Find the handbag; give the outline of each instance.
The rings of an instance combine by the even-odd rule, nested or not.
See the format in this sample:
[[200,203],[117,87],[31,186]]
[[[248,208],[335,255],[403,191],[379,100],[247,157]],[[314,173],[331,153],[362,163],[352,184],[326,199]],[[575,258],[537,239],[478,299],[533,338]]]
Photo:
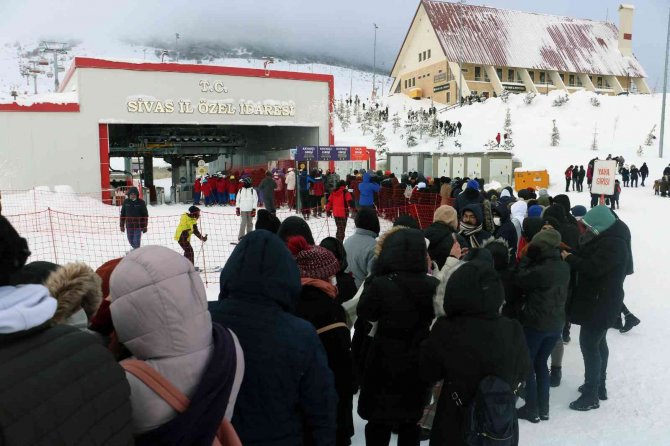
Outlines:
[[[120,363],[124,370],[132,374],[158,395],[178,413],[182,413],[188,408],[190,401],[187,397],[168,380],[156,370],[145,362],[131,359],[132,360],[125,360]],[[242,446],[241,441],[230,421],[225,418],[223,418],[213,441],[212,446]]]

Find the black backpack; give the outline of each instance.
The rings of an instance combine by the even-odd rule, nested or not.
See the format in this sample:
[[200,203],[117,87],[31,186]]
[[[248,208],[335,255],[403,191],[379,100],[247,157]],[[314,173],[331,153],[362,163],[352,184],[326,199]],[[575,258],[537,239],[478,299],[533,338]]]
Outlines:
[[513,446],[518,445],[518,421],[516,411],[516,395],[505,381],[495,376],[488,376],[481,380],[473,399],[467,407],[464,407],[457,392],[452,392],[452,398],[456,405],[460,407],[464,416],[463,433],[463,439],[468,446]]

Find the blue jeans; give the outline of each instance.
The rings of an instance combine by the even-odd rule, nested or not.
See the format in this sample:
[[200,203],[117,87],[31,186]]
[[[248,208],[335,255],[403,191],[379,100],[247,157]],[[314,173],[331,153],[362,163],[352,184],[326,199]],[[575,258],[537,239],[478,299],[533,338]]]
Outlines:
[[200,203],[201,196],[201,192],[193,192],[193,200],[195,205],[199,205]]
[[135,249],[139,248],[141,244],[142,229],[138,228],[126,228],[127,238],[132,248]]
[[548,411],[549,403],[550,379],[547,363],[556,343],[561,337],[562,331],[549,332],[539,331],[529,327],[524,327],[525,334],[530,356],[531,364],[526,383],[526,404],[533,408],[544,408]]

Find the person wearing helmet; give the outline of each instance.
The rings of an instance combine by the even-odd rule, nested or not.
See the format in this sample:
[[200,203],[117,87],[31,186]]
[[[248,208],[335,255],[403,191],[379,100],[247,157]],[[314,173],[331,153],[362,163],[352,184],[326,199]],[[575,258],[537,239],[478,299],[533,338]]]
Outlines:
[[175,234],[174,238],[182,248],[184,251],[184,256],[194,264],[194,251],[190,243],[191,235],[194,235],[204,242],[207,242],[207,235],[202,236],[197,226],[197,222],[200,216],[200,209],[196,206],[190,206],[188,211],[181,216],[180,222]]
[[253,219],[256,215],[256,209],[258,201],[258,196],[255,189],[252,186],[251,178],[247,177],[240,180],[242,187],[237,194],[236,201],[236,215],[241,217],[241,222],[238,236],[238,240],[240,240],[248,233],[253,232]]

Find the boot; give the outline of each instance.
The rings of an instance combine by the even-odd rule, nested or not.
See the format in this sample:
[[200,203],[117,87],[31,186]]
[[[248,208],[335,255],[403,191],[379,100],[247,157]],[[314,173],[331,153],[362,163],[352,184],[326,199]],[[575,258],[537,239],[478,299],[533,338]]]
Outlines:
[[517,415],[519,419],[524,419],[533,423],[540,423],[540,418],[538,412],[536,408],[532,408],[527,404],[517,409]]
[[569,407],[574,410],[581,411],[587,411],[599,408],[599,403],[597,398],[589,397],[591,396],[581,395],[578,399],[570,403]]
[[626,333],[636,326],[640,323],[640,320],[631,313],[630,313],[625,316],[625,325],[619,329],[620,333]]
[[540,420],[543,421],[548,421],[549,419],[549,406],[548,402],[545,403],[541,403],[540,402],[538,411]]
[[562,371],[561,367],[557,367],[553,366],[551,367],[550,382],[550,386],[553,387],[559,387],[561,382],[562,376]]
[[[606,387],[604,383],[601,383],[598,390],[598,399],[604,401],[608,399],[607,391]],[[586,384],[579,386],[578,391],[583,394],[585,393]]]
[[616,329],[617,330],[621,330],[623,329],[623,325],[621,315],[618,315],[616,319],[612,328]]

